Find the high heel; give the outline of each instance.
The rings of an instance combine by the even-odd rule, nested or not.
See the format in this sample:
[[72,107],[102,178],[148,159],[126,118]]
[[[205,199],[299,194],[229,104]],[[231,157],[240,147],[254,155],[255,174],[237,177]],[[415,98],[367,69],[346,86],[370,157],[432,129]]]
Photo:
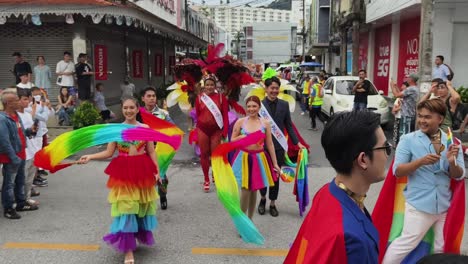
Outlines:
[[203,188],[206,193],[208,193],[210,190],[210,182],[208,181],[209,182],[205,182]]

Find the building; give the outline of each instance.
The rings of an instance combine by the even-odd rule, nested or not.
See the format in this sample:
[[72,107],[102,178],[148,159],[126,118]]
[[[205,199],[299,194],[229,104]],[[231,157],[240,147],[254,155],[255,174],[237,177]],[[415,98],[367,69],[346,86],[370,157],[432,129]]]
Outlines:
[[[400,84],[410,73],[419,73],[419,56],[421,24],[421,0],[399,0],[398,4],[390,5],[384,0],[375,0],[367,2],[366,22],[371,28],[369,32],[360,35],[360,60],[359,64],[368,69],[368,75],[380,90],[383,90],[386,94],[392,92],[388,89],[390,79],[394,79]],[[468,2],[463,0],[444,1],[436,0],[434,4],[434,16],[431,30],[433,37],[429,46],[432,46],[432,60],[437,55],[444,55],[445,63],[449,64],[456,74],[453,83],[455,87],[468,86],[468,75],[460,74],[468,70],[468,52],[465,46],[468,41],[468,21],[465,15],[468,11]],[[421,87],[422,92],[426,92],[428,87]]]
[[[330,0],[312,0],[310,7],[308,42],[308,46],[309,48],[307,53],[316,57],[315,62],[316,61],[326,66],[325,68],[327,72],[335,72],[335,68],[339,68],[339,56],[334,56],[333,47],[330,47],[330,23],[331,17]],[[334,46],[335,50],[338,46]]]
[[244,30],[246,38],[246,54],[243,62],[259,64],[268,64],[275,63],[279,64],[293,60],[296,49],[297,26],[293,24],[285,22],[271,22],[267,23],[255,23],[247,24]]
[[[302,55],[303,48],[302,47],[305,41],[304,51],[307,51],[308,47],[306,38],[307,38],[305,34],[307,34],[310,25],[306,22],[310,16],[311,0],[291,0],[291,22],[297,24],[297,33],[303,33],[298,35],[297,44],[297,54]],[[305,9],[303,8],[305,4]]]
[[73,0],[56,0],[52,2],[47,0],[35,0],[33,4],[18,0],[5,0],[0,3],[0,74],[0,87],[14,86],[14,78],[9,71],[13,68],[12,52],[20,51],[33,68],[36,63],[36,57],[40,55],[44,56],[53,73],[52,80],[53,85],[50,96],[51,100],[56,101],[59,86],[55,84],[56,80],[55,69],[57,62],[63,58],[63,51],[72,52],[75,62],[79,53],[88,53],[91,63],[96,72],[94,83],[101,82],[106,86],[106,99],[109,104],[119,103],[120,93],[120,85],[126,76],[130,77],[139,91],[149,84],[162,89],[172,81],[171,67],[175,64],[175,55],[176,47],[205,47],[208,42],[214,42],[213,35],[216,31],[214,25],[192,19],[184,22],[182,15],[184,11],[179,1],[172,0],[162,1],[143,0],[139,1]]

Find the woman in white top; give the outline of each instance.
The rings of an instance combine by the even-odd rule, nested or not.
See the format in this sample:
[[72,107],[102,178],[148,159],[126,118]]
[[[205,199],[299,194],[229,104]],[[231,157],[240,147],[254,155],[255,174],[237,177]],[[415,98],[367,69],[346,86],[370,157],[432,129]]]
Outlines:
[[[394,105],[392,109],[392,113],[393,113],[395,117],[393,133],[393,146],[395,149],[399,141],[399,137],[400,133],[399,134],[400,124],[401,112],[402,98],[397,98],[394,103]],[[402,91],[403,91],[410,85],[406,82],[403,82],[400,89]],[[392,86],[396,86],[396,84],[392,79],[391,84]]]
[[57,81],[57,85],[69,88],[74,86],[74,76],[75,68],[74,64],[71,59],[71,53],[67,52],[64,52],[64,59],[58,62],[57,65],[56,69],[56,73],[58,76]]
[[52,74],[49,66],[45,65],[45,57],[43,56],[38,56],[37,59],[38,65],[34,67],[33,74],[34,72],[35,82],[36,86],[45,90],[47,94],[49,94],[49,90],[51,87],[51,82]]

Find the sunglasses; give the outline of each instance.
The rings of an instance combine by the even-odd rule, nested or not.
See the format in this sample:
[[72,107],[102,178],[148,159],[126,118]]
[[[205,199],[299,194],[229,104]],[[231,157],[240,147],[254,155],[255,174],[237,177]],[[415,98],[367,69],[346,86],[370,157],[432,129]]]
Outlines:
[[377,150],[385,150],[386,155],[389,156],[391,155],[392,151],[392,146],[389,142],[385,142],[385,145],[382,147],[373,148],[372,150],[374,151]]

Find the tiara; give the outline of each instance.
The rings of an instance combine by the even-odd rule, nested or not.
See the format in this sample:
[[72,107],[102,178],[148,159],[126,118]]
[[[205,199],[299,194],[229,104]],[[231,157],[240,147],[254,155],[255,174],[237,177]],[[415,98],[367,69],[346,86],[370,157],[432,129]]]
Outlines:
[[203,82],[207,81],[208,80],[213,80],[216,84],[218,81],[217,77],[213,74],[207,74],[203,76]]

